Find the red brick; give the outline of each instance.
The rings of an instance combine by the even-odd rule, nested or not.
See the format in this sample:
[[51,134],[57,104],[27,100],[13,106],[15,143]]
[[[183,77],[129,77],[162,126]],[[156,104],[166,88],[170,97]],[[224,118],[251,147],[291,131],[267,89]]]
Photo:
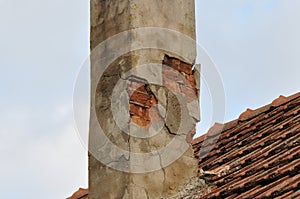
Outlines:
[[195,79],[193,75],[185,75],[185,77],[188,82],[186,82],[186,86],[192,87],[195,88],[196,87],[196,83]]
[[130,111],[129,109],[130,114],[136,115],[142,117],[144,116],[144,112],[143,108],[134,104],[130,104]]
[[170,65],[169,66],[177,70],[178,71],[180,71],[180,61],[176,59],[172,59]]
[[147,108],[143,110],[143,114],[142,118],[149,121],[151,120],[150,115],[150,111],[149,113],[150,108]]
[[149,106],[150,101],[148,100],[150,100],[150,96],[148,94],[144,93],[137,92],[133,92],[131,96],[130,95],[130,100],[136,102],[145,106]]
[[186,74],[191,75],[193,71],[192,70],[192,65],[190,64],[185,63],[181,62],[180,67],[179,71],[180,69],[180,71],[185,73]]
[[189,63],[182,62],[179,60],[175,58],[171,58],[167,56],[165,56],[164,59],[163,64],[167,65],[177,70],[177,71],[184,72],[186,74],[191,75],[193,73],[192,69],[193,65],[191,64],[187,64]]

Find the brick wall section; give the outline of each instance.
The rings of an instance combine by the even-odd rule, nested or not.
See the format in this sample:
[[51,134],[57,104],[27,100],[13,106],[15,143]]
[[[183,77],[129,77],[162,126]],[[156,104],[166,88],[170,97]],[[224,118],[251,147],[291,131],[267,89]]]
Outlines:
[[164,58],[163,63],[165,65],[169,67],[163,67],[163,76],[164,86],[171,91],[184,94],[186,97],[187,103],[188,103],[194,100],[198,100],[196,85],[195,77],[194,76],[193,65],[179,60],[179,59],[172,57],[170,57],[166,55]]
[[130,78],[129,81],[128,93],[130,97],[130,101],[129,102],[130,106],[129,110],[131,119],[131,121],[138,125],[142,127],[147,128],[151,125],[151,119],[153,122],[158,121],[162,121],[162,117],[159,115],[158,110],[156,106],[158,104],[156,99],[155,97],[148,87],[149,86],[146,81],[145,83],[144,81],[136,78]]
[[[198,99],[195,77],[194,76],[193,65],[182,61],[176,58],[165,55],[164,59],[162,62],[163,66],[162,69],[163,85],[170,91],[177,94],[182,94],[185,96],[186,104]],[[165,119],[159,114],[158,110],[156,105],[158,104],[157,100],[153,94],[148,87],[147,83],[142,80],[135,78],[131,78],[129,81],[129,86],[128,93],[130,97],[130,107],[129,111],[130,113],[131,121],[140,126],[146,128],[150,126],[152,120],[157,121],[161,121]],[[196,126],[190,130],[186,137],[187,142],[190,144],[196,132]]]

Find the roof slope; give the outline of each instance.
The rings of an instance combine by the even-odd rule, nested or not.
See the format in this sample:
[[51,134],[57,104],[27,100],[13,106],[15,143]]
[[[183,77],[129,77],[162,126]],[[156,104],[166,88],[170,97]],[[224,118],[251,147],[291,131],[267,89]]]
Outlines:
[[88,199],[88,189],[78,188],[80,189],[76,191],[71,197],[67,198],[68,199]]
[[214,125],[205,135],[195,139],[193,143],[196,157],[199,158],[199,175],[212,183],[210,193],[206,193],[202,198],[204,199],[227,198],[285,198],[300,198],[300,96],[300,92],[294,95],[289,97],[281,96],[268,105],[258,109],[254,110],[249,109],[241,115],[238,119],[223,125],[219,124]]

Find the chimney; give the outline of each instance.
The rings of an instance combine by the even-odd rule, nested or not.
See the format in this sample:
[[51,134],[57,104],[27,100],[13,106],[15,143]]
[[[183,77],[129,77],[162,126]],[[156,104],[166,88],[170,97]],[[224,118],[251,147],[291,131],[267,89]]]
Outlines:
[[168,198],[177,193],[189,180],[197,175],[197,161],[194,157],[191,142],[196,130],[196,123],[200,121],[199,97],[200,79],[199,66],[193,64],[196,56],[194,0],[91,0],[91,32],[90,36],[91,50],[91,100],[89,146],[89,198],[94,199],[144,199]]

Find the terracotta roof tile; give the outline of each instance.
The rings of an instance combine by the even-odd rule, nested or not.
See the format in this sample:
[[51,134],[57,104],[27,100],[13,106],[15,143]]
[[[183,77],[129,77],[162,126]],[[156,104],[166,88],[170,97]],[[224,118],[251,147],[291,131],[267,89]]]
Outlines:
[[68,199],[88,199],[88,189],[79,188],[79,190],[74,193],[71,197],[67,198]]
[[223,125],[219,124],[214,125],[206,134],[194,140],[193,145],[196,157],[199,158],[199,173],[213,184],[211,192],[200,198],[206,199],[227,198],[300,198],[300,93],[288,97],[280,96],[270,104],[255,110],[249,109],[240,115],[238,119]]

